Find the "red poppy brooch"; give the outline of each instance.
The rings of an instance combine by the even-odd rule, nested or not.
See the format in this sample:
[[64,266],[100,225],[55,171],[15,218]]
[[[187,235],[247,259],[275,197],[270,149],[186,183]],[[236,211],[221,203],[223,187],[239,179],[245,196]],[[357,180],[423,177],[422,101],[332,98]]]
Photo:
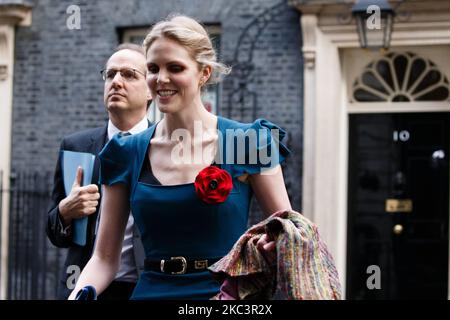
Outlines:
[[233,185],[231,175],[226,171],[219,168],[215,166],[209,166],[204,169],[196,176],[195,183],[195,189],[198,197],[203,201],[209,204],[215,204],[224,202],[233,188]]

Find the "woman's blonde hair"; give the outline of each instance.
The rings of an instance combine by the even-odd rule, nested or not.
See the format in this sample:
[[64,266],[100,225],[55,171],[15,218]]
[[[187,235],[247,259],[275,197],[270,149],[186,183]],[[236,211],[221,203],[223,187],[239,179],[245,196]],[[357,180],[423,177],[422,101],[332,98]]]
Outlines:
[[171,15],[166,19],[155,24],[145,38],[143,44],[146,54],[154,41],[164,37],[173,40],[177,42],[188,50],[195,61],[199,64],[200,70],[205,66],[210,66],[212,71],[209,80],[204,84],[213,84],[218,82],[226,75],[230,73],[231,68],[217,61],[217,57],[210,38],[207,32],[203,26],[195,20],[189,17],[182,15]]

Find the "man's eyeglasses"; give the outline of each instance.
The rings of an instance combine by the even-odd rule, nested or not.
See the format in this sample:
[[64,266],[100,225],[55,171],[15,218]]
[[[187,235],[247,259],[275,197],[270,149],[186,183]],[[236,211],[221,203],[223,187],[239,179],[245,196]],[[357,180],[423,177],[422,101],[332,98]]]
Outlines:
[[117,72],[120,72],[121,77],[126,81],[132,81],[138,79],[137,73],[142,75],[145,77],[146,75],[142,72],[138,70],[130,68],[123,68],[119,70],[115,69],[105,69],[100,71],[101,74],[104,81],[112,81],[116,75]]

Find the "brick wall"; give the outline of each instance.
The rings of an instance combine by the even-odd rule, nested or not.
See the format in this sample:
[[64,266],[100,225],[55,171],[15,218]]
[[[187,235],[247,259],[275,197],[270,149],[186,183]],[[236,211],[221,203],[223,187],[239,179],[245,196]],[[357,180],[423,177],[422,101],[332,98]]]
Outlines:
[[[59,143],[63,136],[78,130],[102,125],[108,117],[102,104],[103,85],[99,72],[118,41],[118,29],[126,27],[148,26],[173,12],[187,14],[203,22],[220,24],[222,28],[221,41],[222,60],[231,64],[235,56],[241,61],[251,61],[254,70],[246,88],[257,96],[256,103],[243,106],[233,104],[230,97],[238,82],[238,77],[233,74],[223,82],[219,113],[240,121],[252,121],[254,106],[258,117],[264,117],[280,125],[289,132],[289,146],[294,154],[287,162],[285,171],[286,183],[295,209],[299,209],[301,200],[302,118],[303,103],[301,37],[298,13],[285,3],[270,10],[280,2],[271,0],[252,0],[244,1],[234,0],[138,1],[101,0],[97,1],[35,0],[30,2],[33,6],[33,19],[31,27],[18,27],[16,35],[13,116],[12,171],[26,169],[52,171],[55,165]],[[81,30],[69,30],[65,24],[69,16],[66,12],[67,7],[74,4],[81,8]],[[265,13],[268,22],[262,29],[258,16]],[[249,51],[249,39],[255,36],[254,49]],[[237,46],[241,36],[242,44]]]

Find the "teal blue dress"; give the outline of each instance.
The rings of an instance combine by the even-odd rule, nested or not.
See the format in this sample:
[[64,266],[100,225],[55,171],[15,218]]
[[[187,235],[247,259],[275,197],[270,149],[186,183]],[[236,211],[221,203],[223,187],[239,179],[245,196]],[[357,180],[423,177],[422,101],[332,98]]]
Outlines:
[[[183,256],[190,260],[216,259],[225,256],[243,233],[247,230],[248,216],[252,191],[249,185],[238,180],[239,175],[259,173],[263,170],[276,166],[284,160],[290,152],[282,142],[286,132],[269,121],[262,119],[246,124],[218,117],[218,134],[222,137],[215,160],[216,165],[230,174],[233,181],[232,191],[223,203],[211,204],[202,201],[196,194],[194,183],[175,185],[160,185],[145,183],[139,179],[147,152],[151,152],[151,141],[157,124],[136,135],[121,137],[117,135],[107,144],[99,155],[101,163],[101,183],[108,185],[123,183],[129,186],[131,211],[142,236],[146,258],[152,260],[168,259],[175,256]],[[131,299],[209,299],[219,292],[220,284],[212,278],[208,271],[175,275],[148,270],[142,273]],[[249,135],[256,133],[256,143],[250,143],[250,139],[242,139],[242,134]]]

